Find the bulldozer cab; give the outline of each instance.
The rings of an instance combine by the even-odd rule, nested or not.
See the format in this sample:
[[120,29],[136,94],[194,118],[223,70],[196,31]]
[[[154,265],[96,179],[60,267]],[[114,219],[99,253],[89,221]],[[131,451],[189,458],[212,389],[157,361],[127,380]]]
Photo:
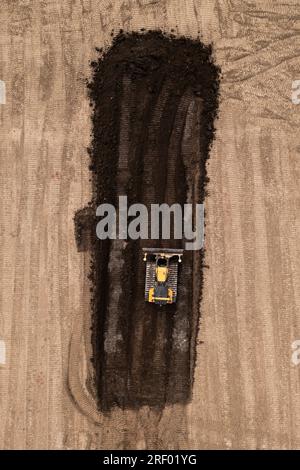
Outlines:
[[159,257],[156,261],[156,278],[158,282],[165,282],[167,281],[168,273],[168,260],[167,258]]

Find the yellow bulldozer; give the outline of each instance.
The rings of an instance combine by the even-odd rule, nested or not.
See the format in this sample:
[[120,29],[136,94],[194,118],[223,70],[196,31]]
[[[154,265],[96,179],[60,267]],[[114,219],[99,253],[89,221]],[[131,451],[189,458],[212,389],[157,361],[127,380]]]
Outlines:
[[169,249],[143,248],[144,260],[146,263],[145,290],[145,300],[148,302],[157,304],[160,306],[175,303],[177,298],[178,266],[183,255],[183,249]]

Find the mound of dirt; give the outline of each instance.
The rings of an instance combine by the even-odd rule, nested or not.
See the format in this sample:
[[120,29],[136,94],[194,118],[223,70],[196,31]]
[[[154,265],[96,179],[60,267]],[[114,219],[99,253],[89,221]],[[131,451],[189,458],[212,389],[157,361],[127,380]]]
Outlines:
[[202,203],[205,197],[206,171],[205,166],[214,134],[214,122],[218,108],[219,70],[213,61],[211,47],[203,45],[200,41],[182,37],[167,36],[157,31],[143,33],[119,34],[114,40],[111,48],[92,64],[94,71],[89,90],[93,106],[93,137],[90,152],[93,183],[93,195],[90,207],[77,214],[77,240],[82,249],[87,249],[82,234],[90,224],[93,234],[88,244],[92,251],[91,278],[94,286],[92,303],[93,321],[92,341],[98,403],[101,410],[106,411],[114,406],[135,408],[146,405],[162,408],[168,403],[187,402],[191,396],[195,358],[195,347],[199,321],[202,283],[203,251],[185,251],[180,272],[177,304],[160,307],[144,302],[145,265],[143,261],[142,247],[163,247],[184,248],[184,240],[98,240],[95,235],[96,218],[87,214],[95,214],[96,207],[104,202],[113,203],[117,208],[118,196],[127,195],[129,204],[140,202],[148,207],[153,203]]

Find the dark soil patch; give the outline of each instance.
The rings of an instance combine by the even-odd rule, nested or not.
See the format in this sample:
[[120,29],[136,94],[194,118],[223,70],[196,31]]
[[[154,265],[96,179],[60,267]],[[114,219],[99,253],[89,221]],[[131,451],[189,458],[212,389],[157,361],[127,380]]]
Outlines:
[[[93,81],[88,85],[93,107],[93,138],[90,152],[93,181],[93,196],[89,209],[94,215],[97,206],[105,201],[117,205],[118,195],[127,195],[129,204],[139,202],[148,206],[152,203],[171,203],[203,202],[205,197],[206,171],[205,166],[214,134],[214,122],[218,107],[219,69],[213,62],[211,47],[185,37],[166,36],[160,32],[120,34],[114,39],[112,47],[93,64]],[[178,300],[177,304],[159,308],[144,301],[144,284],[145,268],[142,258],[142,247],[158,246],[183,247],[182,240],[142,241],[101,241],[92,236],[87,244],[84,233],[90,225],[95,235],[95,217],[88,219],[87,210],[77,212],[77,240],[81,250],[91,245],[93,260],[91,275],[94,287],[92,304],[93,318],[92,344],[99,408],[104,411],[116,406],[133,408],[147,405],[162,408],[168,403],[187,402],[191,396],[202,284],[203,252],[185,252],[180,275]]]

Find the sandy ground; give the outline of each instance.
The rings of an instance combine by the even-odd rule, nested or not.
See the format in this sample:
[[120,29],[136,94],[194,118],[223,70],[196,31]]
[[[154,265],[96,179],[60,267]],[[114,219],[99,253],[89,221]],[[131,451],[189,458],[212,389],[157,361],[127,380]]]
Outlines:
[[[300,162],[300,106],[291,101],[292,82],[300,78],[300,6],[297,0],[280,1],[132,0],[110,2],[97,0],[35,1],[2,1],[0,23],[0,79],[6,83],[6,104],[0,104],[1,160],[0,337],[6,348],[5,364],[0,364],[0,448],[84,448],[300,448],[300,366],[292,363],[292,342],[300,338]],[[216,137],[208,169],[210,180],[206,202],[206,271],[193,400],[188,406],[172,405],[159,414],[144,407],[138,411],[114,411],[107,415],[99,415],[84,383],[89,365],[89,294],[85,275],[89,255],[77,252],[74,237],[73,214],[79,208],[84,207],[90,198],[87,147],[90,140],[90,114],[85,82],[90,73],[89,60],[96,57],[94,46],[110,45],[112,29],[120,29],[159,28],[196,37],[200,30],[204,42],[214,42],[216,60],[223,70],[220,110]]]

